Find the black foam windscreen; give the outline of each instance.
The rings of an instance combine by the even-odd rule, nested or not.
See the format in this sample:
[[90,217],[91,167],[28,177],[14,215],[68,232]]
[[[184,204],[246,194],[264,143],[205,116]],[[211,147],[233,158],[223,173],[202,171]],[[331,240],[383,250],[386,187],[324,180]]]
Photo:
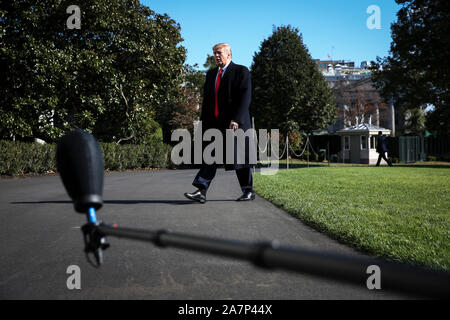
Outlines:
[[57,167],[67,192],[74,202],[74,207],[77,212],[86,214],[91,206],[97,210],[101,208],[103,203],[102,197],[103,191],[104,167],[102,152],[96,139],[89,133],[79,129],[76,129],[63,136],[58,144],[56,153]]

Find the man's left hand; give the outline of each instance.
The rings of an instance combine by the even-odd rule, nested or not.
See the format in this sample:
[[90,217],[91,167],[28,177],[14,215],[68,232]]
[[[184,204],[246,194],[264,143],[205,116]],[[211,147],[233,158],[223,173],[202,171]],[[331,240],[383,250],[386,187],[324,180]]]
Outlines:
[[240,128],[239,127],[238,123],[237,123],[232,120],[230,123],[230,124],[229,128],[232,129],[236,130],[236,129]]

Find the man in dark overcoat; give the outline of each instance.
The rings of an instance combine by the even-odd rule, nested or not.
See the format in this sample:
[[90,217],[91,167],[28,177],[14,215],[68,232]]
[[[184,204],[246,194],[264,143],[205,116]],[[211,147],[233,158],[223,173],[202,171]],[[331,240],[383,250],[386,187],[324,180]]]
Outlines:
[[376,150],[379,155],[378,160],[376,166],[379,166],[382,158],[383,159],[388,163],[388,165],[392,167],[392,163],[391,162],[386,156],[386,152],[388,152],[386,137],[382,134],[382,130],[378,132],[378,137],[377,146]]
[[[231,49],[228,44],[220,43],[213,47],[214,56],[217,67],[207,71],[203,94],[201,121],[203,131],[210,129],[218,129],[222,132],[224,149],[223,156],[223,162],[226,170],[235,170],[243,194],[236,201],[247,201],[255,199],[255,194],[253,189],[252,166],[252,157],[248,154],[255,151],[252,139],[246,139],[244,144],[234,142],[234,155],[232,163],[227,162],[227,157],[226,138],[226,129],[236,130],[241,129],[245,132],[251,128],[251,124],[249,112],[249,107],[251,100],[251,82],[250,73],[247,67],[233,63]],[[199,190],[191,193],[185,193],[186,198],[202,203],[206,203],[206,194],[209,187],[216,174],[218,163],[207,164],[204,160],[200,169],[192,184]],[[244,155],[244,161],[238,161],[238,156],[242,151]]]

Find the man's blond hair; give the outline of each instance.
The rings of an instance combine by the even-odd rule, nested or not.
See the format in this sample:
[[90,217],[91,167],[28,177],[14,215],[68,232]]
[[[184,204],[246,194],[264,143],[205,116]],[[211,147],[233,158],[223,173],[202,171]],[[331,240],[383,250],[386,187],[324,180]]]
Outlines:
[[226,43],[219,43],[215,45],[214,45],[213,49],[213,53],[217,48],[226,48],[226,49],[230,55],[231,57],[232,55],[232,53],[230,45]]

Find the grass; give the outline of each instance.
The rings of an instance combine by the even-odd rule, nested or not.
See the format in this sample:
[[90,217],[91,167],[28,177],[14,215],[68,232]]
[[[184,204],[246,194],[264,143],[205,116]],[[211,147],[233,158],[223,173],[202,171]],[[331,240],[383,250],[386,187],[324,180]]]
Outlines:
[[[439,167],[450,168],[450,162],[438,161],[420,161],[422,162],[408,163],[395,163],[395,166],[418,167],[416,166],[429,167]],[[315,167],[319,166],[324,167],[324,166],[337,167],[366,167],[373,166],[373,164],[369,165],[369,164],[343,163],[329,163],[326,161],[320,162],[310,161],[309,164],[310,167]],[[308,162],[304,160],[290,159],[289,162],[289,168],[301,168],[308,167]],[[258,165],[261,167],[268,167],[271,163],[268,161],[258,161]],[[287,164],[286,158],[279,161],[279,168],[286,168]],[[383,160],[381,165],[387,165]]]
[[280,170],[276,175],[270,176],[255,174],[255,189],[258,194],[319,230],[328,234],[369,254],[443,270],[450,270],[450,166],[428,167],[421,166],[369,167],[326,167]]

